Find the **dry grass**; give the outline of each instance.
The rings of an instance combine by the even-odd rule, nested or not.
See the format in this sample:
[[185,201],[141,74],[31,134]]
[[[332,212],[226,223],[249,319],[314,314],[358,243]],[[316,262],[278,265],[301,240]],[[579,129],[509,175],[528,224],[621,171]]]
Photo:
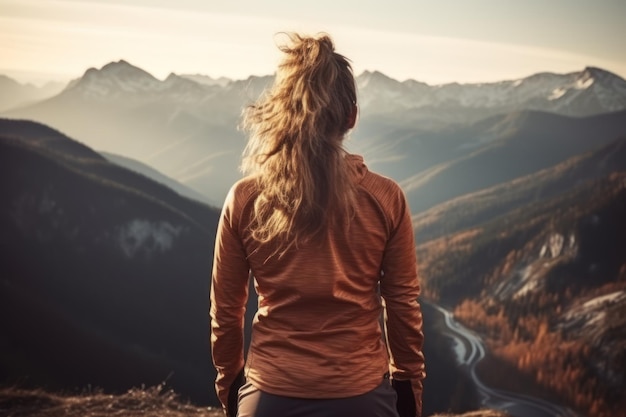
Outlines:
[[468,412],[461,415],[455,414],[438,414],[430,417],[510,417],[510,415],[505,413],[493,410],[478,410],[476,411]]
[[194,406],[180,401],[178,397],[173,391],[165,389],[162,385],[144,389],[134,388],[121,395],[115,395],[105,394],[99,391],[73,395],[54,394],[39,390],[28,390],[16,388],[0,388],[0,415],[8,417],[133,417],[139,416],[146,417],[158,417],[162,416],[177,417],[189,416],[200,417],[223,417],[221,409]]
[[[178,397],[173,391],[165,389],[162,384],[151,388],[134,388],[121,395],[115,395],[105,394],[99,391],[73,395],[54,394],[40,390],[30,390],[15,388],[0,388],[0,416],[7,417],[152,417],[166,416],[171,417],[224,417],[221,409],[194,406],[190,404],[181,402]],[[508,417],[508,415],[491,410],[479,410],[460,415],[444,414],[433,415],[432,417]]]

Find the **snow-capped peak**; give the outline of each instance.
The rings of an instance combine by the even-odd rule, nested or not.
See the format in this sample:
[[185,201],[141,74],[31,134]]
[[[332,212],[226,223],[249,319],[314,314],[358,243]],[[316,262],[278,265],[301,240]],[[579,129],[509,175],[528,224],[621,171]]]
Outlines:
[[[426,84],[406,81],[401,83],[377,72],[365,72],[357,78],[362,103],[371,112],[423,111],[421,109],[432,108],[434,112],[443,107],[447,109],[474,109],[481,112],[482,117],[495,113],[520,110],[530,110],[547,111],[572,116],[585,116],[626,109],[626,81],[616,75],[604,70],[588,66],[582,71],[564,74],[544,72],[519,79],[487,83],[464,84],[454,83],[430,86]],[[423,110],[424,114],[430,114],[429,110]]]
[[[584,116],[626,109],[626,81],[612,73],[595,67],[588,67],[581,71],[563,74],[545,72],[518,79],[476,84],[451,83],[431,86],[414,80],[398,81],[378,71],[365,71],[356,78],[360,106],[367,114],[384,113],[405,114],[413,119],[417,113],[439,117],[444,109],[451,114],[458,114],[458,121],[477,120],[498,113],[523,110],[547,111],[570,116]],[[130,103],[167,95],[177,101],[204,100],[208,94],[214,94],[221,89],[246,92],[246,97],[253,101],[268,84],[272,77],[251,77],[246,80],[235,81],[224,78],[215,79],[202,75],[183,75],[171,74],[162,82],[149,73],[125,61],[121,60],[107,64],[99,69],[91,68],[79,79],[71,83],[64,92],[98,100],[123,99]]]
[[102,98],[112,95],[118,95],[126,93],[143,93],[157,90],[161,87],[161,82],[149,73],[123,60],[107,64],[100,69],[90,68],[86,71],[82,78],[72,83],[68,89],[78,91],[86,96],[94,98]]

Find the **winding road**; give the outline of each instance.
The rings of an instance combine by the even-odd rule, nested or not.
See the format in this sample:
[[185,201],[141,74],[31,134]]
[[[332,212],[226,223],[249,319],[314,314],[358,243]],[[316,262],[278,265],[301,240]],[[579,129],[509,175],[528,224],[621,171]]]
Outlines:
[[514,417],[584,417],[584,416],[568,408],[537,398],[487,387],[479,378],[476,372],[476,366],[485,356],[485,349],[479,336],[455,321],[452,313],[437,305],[430,304],[444,316],[445,323],[454,341],[454,348],[460,365],[467,367],[471,377],[476,385],[478,392],[482,398],[482,406],[503,411]]

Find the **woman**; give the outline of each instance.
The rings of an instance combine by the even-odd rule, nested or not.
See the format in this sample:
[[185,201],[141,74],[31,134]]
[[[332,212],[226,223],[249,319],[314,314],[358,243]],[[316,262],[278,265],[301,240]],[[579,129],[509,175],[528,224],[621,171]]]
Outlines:
[[[216,389],[227,415],[244,417],[333,416],[420,416],[424,372],[422,318],[417,298],[420,290],[417,276],[414,239],[409,207],[402,191],[394,181],[369,171],[360,156],[347,154],[342,145],[345,134],[355,125],[357,113],[355,80],[348,60],[336,52],[329,36],[310,37],[292,34],[287,45],[280,48],[285,55],[272,88],[244,113],[244,125],[250,133],[241,168],[249,175],[234,185],[226,198],[216,236],[211,292],[212,356],[217,372]],[[244,362],[243,329],[249,277],[254,277],[259,307],[253,322],[251,346]],[[385,306],[386,339],[382,334],[380,316]]]

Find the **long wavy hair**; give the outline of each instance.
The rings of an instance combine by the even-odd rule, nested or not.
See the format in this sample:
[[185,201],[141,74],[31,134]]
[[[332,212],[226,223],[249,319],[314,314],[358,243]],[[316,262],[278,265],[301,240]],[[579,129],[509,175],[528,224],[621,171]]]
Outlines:
[[254,204],[254,213],[250,227],[254,239],[262,243],[274,242],[277,248],[275,252],[283,253],[291,247],[313,239],[329,227],[349,219],[354,206],[355,187],[351,180],[343,146],[343,139],[348,130],[353,127],[356,114],[356,87],[351,65],[347,58],[335,52],[333,42],[327,34],[311,37],[292,33],[288,34],[288,42],[278,48],[285,54],[278,68],[273,86],[255,103],[244,110],[242,125],[249,134],[249,140],[243,154],[242,171],[247,174],[255,174],[259,192]]

